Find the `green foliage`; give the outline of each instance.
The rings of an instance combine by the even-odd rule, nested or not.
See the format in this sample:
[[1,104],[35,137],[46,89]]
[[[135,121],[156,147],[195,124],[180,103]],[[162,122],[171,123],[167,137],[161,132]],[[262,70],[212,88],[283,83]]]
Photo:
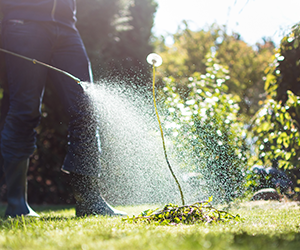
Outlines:
[[[201,30],[197,32],[193,32],[188,28],[188,24],[184,21],[185,28],[181,30],[180,28],[172,37],[174,42],[171,46],[165,45],[164,37],[158,41],[156,46],[158,49],[163,59],[164,63],[160,66],[165,75],[174,75],[175,79],[180,79],[189,77],[192,73],[197,72],[205,72],[206,66],[206,58],[207,53],[211,52],[211,48],[214,46],[215,42],[219,36],[220,28],[214,25],[210,27],[208,31],[204,30]],[[184,88],[183,83],[180,87]]]
[[274,48],[274,44],[268,40],[264,40],[264,44],[257,44],[255,48],[250,46],[235,36],[231,36],[225,35],[225,36],[217,51],[217,57],[220,61],[221,64],[228,65],[230,73],[230,78],[227,83],[229,89],[229,93],[237,94],[240,98],[240,113],[245,116],[245,121],[247,124],[248,117],[252,117],[260,107],[259,102],[265,99],[264,82],[263,78],[265,69],[271,61]]
[[292,92],[297,95],[300,95],[300,65],[299,61],[300,55],[300,49],[299,45],[300,37],[300,22],[292,27],[292,29],[290,33],[282,39],[279,50],[277,49],[276,53],[273,57],[273,64],[265,71],[268,73],[265,88],[268,93],[276,100],[285,103],[288,98],[287,90],[293,91]]
[[248,193],[252,193],[264,188],[269,188],[270,186],[270,178],[267,174],[267,176],[263,176],[259,174],[255,173],[249,169],[248,169],[246,173],[246,179],[245,186],[247,195]]
[[163,209],[158,211],[158,209],[154,210],[150,209],[143,211],[140,215],[136,217],[134,216],[130,218],[123,219],[124,221],[133,222],[145,222],[149,223],[153,222],[158,225],[166,225],[187,224],[202,223],[223,222],[227,222],[233,220],[240,221],[240,215],[233,215],[225,211],[219,210],[215,208],[211,205],[212,197],[206,201],[197,202],[191,205],[177,206],[179,205],[169,204],[165,205]]
[[300,97],[295,95],[290,91],[288,91],[288,99],[285,106],[281,102],[277,102],[270,98],[265,104],[264,108],[260,112],[255,122],[260,125],[255,129],[260,138],[264,138],[263,142],[259,141],[258,144],[261,151],[260,157],[265,159],[264,162],[267,162],[270,158],[278,159],[279,168],[288,169],[292,169],[298,163],[300,145],[299,136],[299,125],[291,116],[288,110],[293,107],[297,110],[299,116],[300,106]]
[[189,171],[201,173],[205,181],[208,182],[209,190],[220,201],[229,201],[234,197],[239,195],[241,190],[244,177],[244,168],[247,161],[247,152],[245,138],[246,132],[238,118],[239,107],[238,103],[239,97],[226,93],[228,88],[225,82],[229,79],[228,70],[217,62],[216,58],[208,56],[206,66],[206,74],[195,73],[189,78],[186,84],[188,90],[183,99],[180,95],[174,78],[170,77],[165,79],[166,86],[164,89],[166,97],[165,105],[168,111],[165,127],[169,129],[168,133],[174,139],[174,143],[179,152],[186,152],[190,160],[187,167]]
[[[297,179],[300,179],[299,171],[300,143],[299,123],[294,119],[290,113],[290,110],[293,110],[293,116],[300,116],[300,96],[294,95],[291,91],[287,91],[288,98],[285,104],[283,104],[273,99],[268,99],[265,103],[264,107],[259,111],[256,117],[254,127],[253,129],[257,137],[256,143],[258,152],[258,157],[263,165],[277,167],[287,172],[294,182],[294,184],[297,184]],[[300,191],[300,189],[296,187],[296,191]]]
[[256,49],[250,46],[240,39],[239,35],[234,33],[230,35],[226,33],[226,27],[219,27],[215,24],[198,31],[191,31],[185,21],[185,28],[178,30],[172,37],[175,43],[167,47],[163,38],[156,42],[156,47],[163,59],[164,63],[160,68],[165,75],[173,76],[176,80],[177,87],[184,93],[188,90],[186,83],[188,78],[195,72],[205,72],[206,68],[206,55],[209,53],[216,53],[216,58],[224,65],[228,66],[230,78],[225,82],[228,87],[228,93],[241,97],[239,101],[240,110],[239,112],[246,116],[246,120],[256,112],[259,108],[258,102],[264,98],[264,85],[263,78],[265,69],[271,61],[270,60],[274,46],[271,41],[264,41],[264,44],[257,44]]
[[266,71],[267,72],[265,87],[269,98],[264,102],[264,105],[255,116],[253,130],[257,138],[256,142],[258,154],[257,162],[262,164],[280,168],[288,174],[293,181],[296,192],[300,192],[299,184],[300,184],[299,162],[300,156],[300,143],[299,139],[300,119],[300,90],[299,85],[300,73],[299,62],[300,50],[299,43],[300,39],[299,24],[296,24],[293,28],[290,34],[283,38],[280,46],[273,58],[274,61]]

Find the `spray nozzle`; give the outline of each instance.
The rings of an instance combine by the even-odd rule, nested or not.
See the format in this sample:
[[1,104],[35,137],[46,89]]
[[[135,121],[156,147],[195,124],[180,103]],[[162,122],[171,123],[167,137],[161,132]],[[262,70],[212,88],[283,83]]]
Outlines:
[[150,53],[147,57],[147,62],[150,64],[155,66],[156,67],[160,66],[162,64],[162,60],[161,56],[157,55],[159,54],[154,53]]

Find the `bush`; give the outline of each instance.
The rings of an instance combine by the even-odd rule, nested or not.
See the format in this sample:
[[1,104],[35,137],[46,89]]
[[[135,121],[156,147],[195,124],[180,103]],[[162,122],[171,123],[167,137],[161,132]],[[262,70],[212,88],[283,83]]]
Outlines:
[[186,84],[188,89],[187,93],[178,93],[177,84],[172,77],[166,78],[165,81],[166,86],[164,89],[166,97],[165,105],[167,109],[166,122],[165,126],[168,130],[168,134],[173,138],[176,148],[181,152],[181,156],[188,158],[187,162],[181,166],[191,172],[200,173],[207,186],[211,195],[215,195],[214,200],[229,202],[235,197],[241,194],[245,173],[245,168],[247,160],[246,135],[246,131],[243,124],[239,122],[238,115],[239,107],[238,103],[239,97],[227,93],[226,79],[228,80],[228,71],[224,66],[220,65],[214,57],[207,56],[206,70],[206,74],[194,73]]
[[294,184],[296,193],[300,191],[298,184],[300,177],[299,169],[300,149],[300,140],[299,125],[289,112],[292,112],[299,117],[300,113],[300,96],[296,96],[292,91],[287,91],[288,99],[284,105],[281,101],[277,101],[273,99],[268,99],[257,115],[253,129],[257,137],[256,146],[257,144],[258,162],[266,166],[270,166],[281,169],[288,174]]
[[274,61],[266,71],[267,74],[266,79],[265,88],[267,92],[267,99],[263,104],[262,108],[258,111],[254,119],[253,130],[256,137],[256,142],[258,158],[256,160],[258,164],[278,168],[285,172],[293,182],[294,189],[293,192],[300,194],[300,167],[299,163],[300,155],[300,143],[299,139],[300,119],[300,90],[299,86],[300,76],[299,74],[300,70],[299,60],[300,50],[299,41],[300,43],[300,24],[296,24],[290,33],[282,39],[280,46],[273,57]]

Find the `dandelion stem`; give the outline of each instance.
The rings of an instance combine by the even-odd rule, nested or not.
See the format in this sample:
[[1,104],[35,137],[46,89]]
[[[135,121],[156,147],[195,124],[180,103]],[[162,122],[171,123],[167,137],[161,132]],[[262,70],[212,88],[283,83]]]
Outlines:
[[163,131],[160,119],[157,108],[155,94],[155,63],[153,63],[153,100],[156,114],[159,125],[161,136],[163,147],[165,158],[170,171],[175,181],[176,182],[180,192],[181,197],[182,205],[185,205],[184,196],[182,190],[182,189],[178,180],[169,162],[166,149],[164,137]]

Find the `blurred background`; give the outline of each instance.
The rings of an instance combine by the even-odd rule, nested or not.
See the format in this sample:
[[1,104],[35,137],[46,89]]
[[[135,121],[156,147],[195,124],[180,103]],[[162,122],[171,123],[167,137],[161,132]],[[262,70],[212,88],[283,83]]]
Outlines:
[[[199,178],[218,180],[210,183],[215,194],[221,194],[227,202],[266,187],[272,187],[291,199],[299,199],[300,187],[299,142],[300,114],[299,23],[298,12],[300,3],[296,1],[246,0],[214,1],[190,0],[77,0],[77,25],[91,60],[95,81],[106,79],[123,79],[119,82],[126,87],[144,87],[151,82],[151,67],[145,63],[148,53],[157,52],[162,56],[164,63],[159,69],[157,77],[158,88],[157,93],[159,102],[164,113],[164,125],[169,139],[182,153],[185,149],[191,157],[180,165],[190,173],[189,181]],[[57,100],[55,90],[48,82],[44,98],[41,123],[38,128],[38,147],[31,159],[28,177],[29,182],[28,193],[29,202],[36,204],[73,204],[73,200],[68,182],[68,176],[61,173],[60,169],[67,149],[67,121],[60,105],[52,100]],[[0,53],[0,125],[2,126],[9,105],[6,81],[4,55]],[[274,177],[269,174],[260,174],[254,166],[265,169],[273,168],[282,172],[289,180],[282,187],[279,181],[269,181]],[[0,199],[5,202],[5,182],[1,174]],[[279,175],[274,179],[284,178]]]

